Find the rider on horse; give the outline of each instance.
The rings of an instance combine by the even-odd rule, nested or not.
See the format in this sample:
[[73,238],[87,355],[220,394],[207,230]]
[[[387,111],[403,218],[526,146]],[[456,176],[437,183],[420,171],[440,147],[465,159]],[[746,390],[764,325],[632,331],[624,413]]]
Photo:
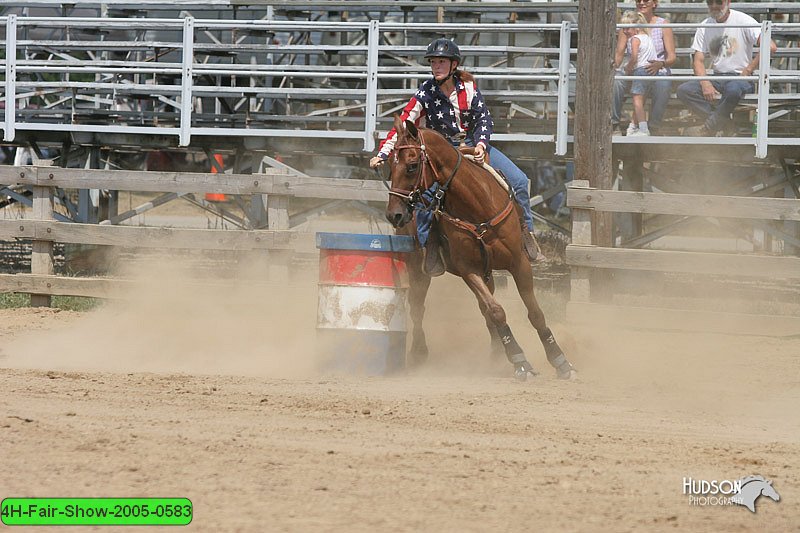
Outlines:
[[[493,167],[504,175],[508,181],[523,212],[523,242],[525,250],[531,260],[535,260],[539,252],[533,233],[533,224],[528,187],[528,177],[502,151],[488,144],[494,127],[492,118],[472,75],[458,68],[463,58],[456,42],[440,37],[429,44],[425,57],[431,64],[432,78],[422,83],[399,117],[419,125],[424,120],[426,126],[443,135],[455,145],[464,144],[474,148],[475,161],[481,165],[488,153]],[[439,257],[439,238],[432,234],[426,245],[426,269],[434,276],[444,272],[443,265],[436,265],[430,261]],[[387,160],[395,145],[397,133],[393,127],[382,144],[377,155],[370,160],[370,166],[375,169]]]

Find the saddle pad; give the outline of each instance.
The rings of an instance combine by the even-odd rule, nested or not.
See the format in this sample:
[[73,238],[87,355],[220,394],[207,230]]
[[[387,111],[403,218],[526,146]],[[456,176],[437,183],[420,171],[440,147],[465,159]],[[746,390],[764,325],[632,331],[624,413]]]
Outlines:
[[[509,192],[509,186],[506,180],[491,166],[484,162],[481,166],[490,173],[503,188],[507,192]],[[463,154],[463,157],[470,160],[474,162],[474,156],[469,154]]]

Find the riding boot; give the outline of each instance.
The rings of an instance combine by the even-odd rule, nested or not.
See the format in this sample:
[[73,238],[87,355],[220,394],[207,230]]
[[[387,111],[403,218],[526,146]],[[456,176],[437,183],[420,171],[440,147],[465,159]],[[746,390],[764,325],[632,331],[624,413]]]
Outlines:
[[423,272],[432,277],[436,277],[445,273],[446,269],[443,257],[439,235],[437,229],[431,228],[424,250],[423,268]]
[[531,262],[540,261],[544,259],[538,244],[535,238],[533,231],[529,231],[524,221],[520,219],[522,234],[523,248]]

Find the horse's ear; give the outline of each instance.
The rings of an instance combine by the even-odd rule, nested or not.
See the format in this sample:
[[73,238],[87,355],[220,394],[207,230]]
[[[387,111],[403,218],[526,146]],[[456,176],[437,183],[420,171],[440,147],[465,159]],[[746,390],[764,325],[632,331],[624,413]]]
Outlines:
[[418,140],[418,129],[414,124],[413,122],[406,120],[405,123],[406,129],[411,138],[415,140],[415,141]]
[[395,115],[394,118],[394,127],[395,131],[399,134],[403,131],[403,122],[400,117],[399,115]]

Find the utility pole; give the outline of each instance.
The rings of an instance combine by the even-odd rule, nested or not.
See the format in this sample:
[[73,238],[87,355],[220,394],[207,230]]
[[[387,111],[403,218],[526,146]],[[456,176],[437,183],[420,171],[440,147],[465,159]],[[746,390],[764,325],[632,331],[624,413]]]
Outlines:
[[[579,0],[578,25],[577,71],[574,140],[575,166],[575,179],[589,181],[593,188],[609,190],[612,185],[612,144],[611,113],[614,47],[616,43],[616,0]],[[612,246],[612,219],[610,213],[594,213],[592,221],[592,244],[599,246]]]

